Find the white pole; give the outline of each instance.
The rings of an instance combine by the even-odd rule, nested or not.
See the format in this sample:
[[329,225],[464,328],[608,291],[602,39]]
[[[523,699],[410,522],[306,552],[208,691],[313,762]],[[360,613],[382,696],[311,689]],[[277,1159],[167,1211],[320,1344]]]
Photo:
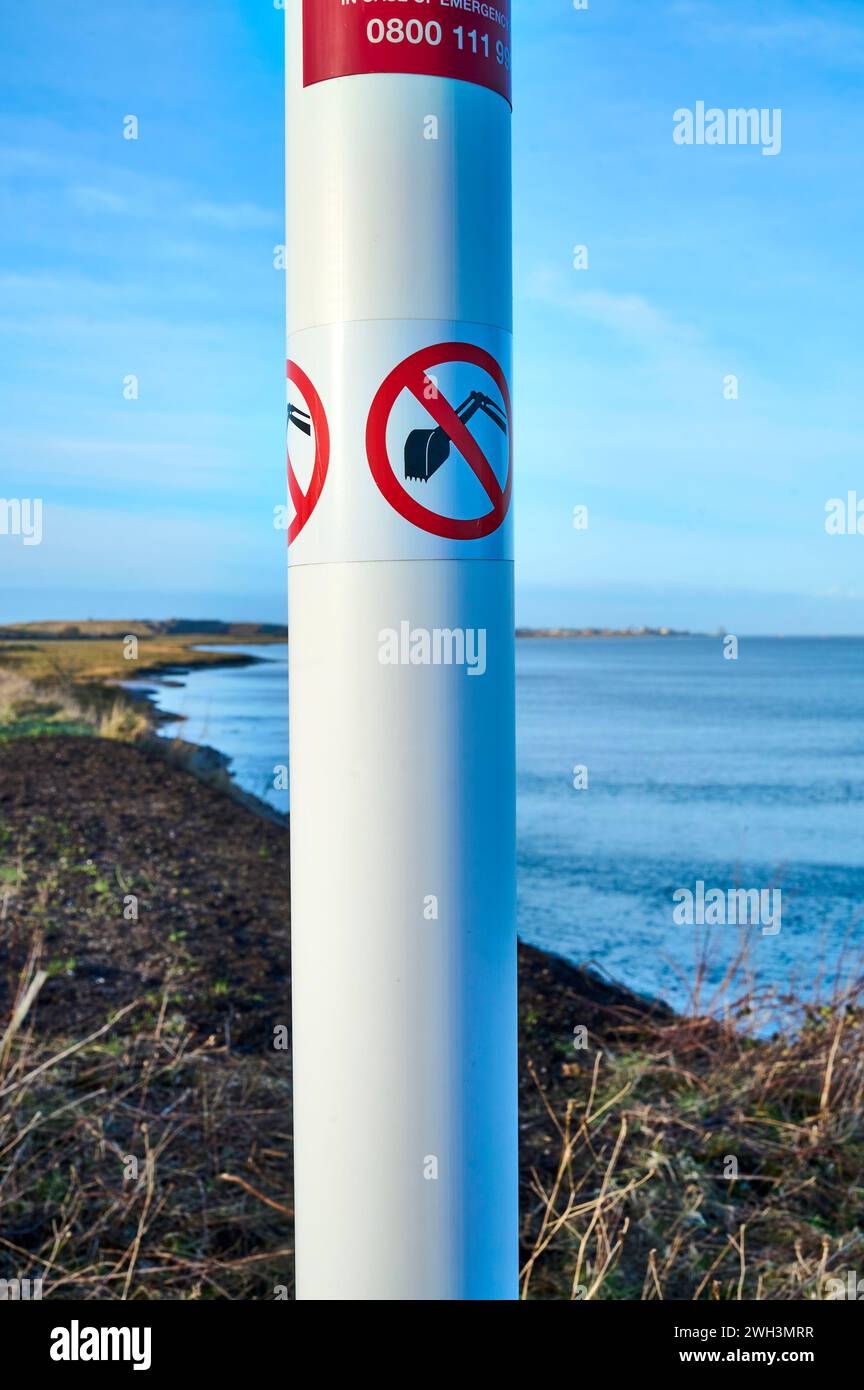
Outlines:
[[510,0],[286,1],[289,478],[296,512],[290,533],[291,810],[297,1293],[304,1300],[512,1299],[518,1296],[514,689],[512,530]]

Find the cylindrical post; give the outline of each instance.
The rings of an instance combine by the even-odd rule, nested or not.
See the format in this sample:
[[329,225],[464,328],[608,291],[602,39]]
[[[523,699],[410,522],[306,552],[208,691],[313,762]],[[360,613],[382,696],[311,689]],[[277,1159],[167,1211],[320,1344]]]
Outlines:
[[511,495],[513,460],[509,2],[286,0],[288,391],[289,486],[295,514],[289,533],[292,936],[297,1292],[305,1300],[511,1299],[518,1294],[515,864],[514,637]]

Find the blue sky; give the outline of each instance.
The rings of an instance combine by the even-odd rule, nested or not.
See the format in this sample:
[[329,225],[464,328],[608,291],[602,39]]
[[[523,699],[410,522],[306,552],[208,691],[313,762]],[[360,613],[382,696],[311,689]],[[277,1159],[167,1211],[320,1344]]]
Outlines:
[[[855,489],[864,499],[862,202],[864,10],[859,0],[655,0],[593,0],[580,12],[567,0],[514,0],[518,594],[522,622],[683,626],[747,632],[864,632],[864,536],[827,536],[825,501]],[[282,234],[282,13],[267,0],[156,0],[130,7],[76,0],[61,6],[4,7],[0,30],[3,70],[0,113],[0,497],[44,497],[45,537],[38,547],[0,536],[0,618],[187,615],[280,619],[285,611],[285,534],[272,529],[272,510],[284,497],[284,365],[282,279],[272,260]],[[782,152],[770,158],[754,147],[675,145],[672,113],[702,101],[708,106],[782,109]],[[123,140],[123,116],[138,115],[140,139]],[[123,378],[139,376],[140,400],[123,400]],[[589,530],[573,530],[575,505],[589,506]],[[589,270],[573,269],[574,245],[588,245]],[[724,377],[739,377],[739,400],[724,400]]]

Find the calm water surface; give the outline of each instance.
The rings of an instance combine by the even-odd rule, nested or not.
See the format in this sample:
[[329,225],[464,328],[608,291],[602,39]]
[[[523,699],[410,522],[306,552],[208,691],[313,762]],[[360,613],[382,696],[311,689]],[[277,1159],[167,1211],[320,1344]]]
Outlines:
[[[776,937],[747,930],[754,980],[783,987],[792,980],[813,993],[821,977],[833,977],[839,958],[848,974],[859,968],[864,931],[864,640],[742,640],[738,661],[724,660],[718,639],[522,641],[518,644],[520,932],[523,938],[579,961],[593,960],[630,985],[683,1003],[704,934],[694,927],[679,927],[672,920],[672,893],[702,880],[710,888],[782,888],[782,930]],[[288,762],[287,654],[282,646],[240,648],[262,660],[251,668],[193,671],[181,688],[159,687],[157,704],[186,717],[181,736],[214,746],[229,756],[242,786],[287,811],[288,793],[273,788],[274,767]],[[736,927],[717,928],[712,932],[712,978],[718,979],[740,941]],[[575,766],[588,767],[588,789],[573,789]]]

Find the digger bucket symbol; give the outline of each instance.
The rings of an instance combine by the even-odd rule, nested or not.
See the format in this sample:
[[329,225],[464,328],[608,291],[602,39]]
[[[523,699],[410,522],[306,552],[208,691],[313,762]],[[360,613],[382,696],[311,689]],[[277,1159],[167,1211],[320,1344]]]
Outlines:
[[[448,459],[453,441],[442,426],[430,429],[416,429],[409,434],[405,446],[405,479],[427,482]],[[506,435],[508,430],[507,423],[499,406],[491,399],[482,393],[473,391],[455,413],[464,425],[479,411],[483,411]]]
[[293,405],[288,404],[288,423],[293,424],[306,435],[311,437],[311,416],[306,412]]

